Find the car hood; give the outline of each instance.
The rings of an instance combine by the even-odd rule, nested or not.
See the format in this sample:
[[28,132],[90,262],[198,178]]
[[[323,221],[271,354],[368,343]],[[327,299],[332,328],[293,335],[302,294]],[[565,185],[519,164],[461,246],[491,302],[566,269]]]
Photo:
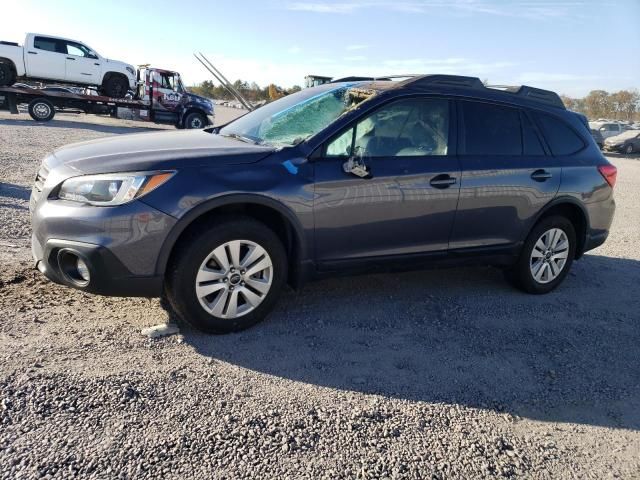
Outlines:
[[205,130],[188,130],[151,133],[130,134],[72,144],[58,149],[44,161],[48,171],[55,169],[64,176],[73,176],[77,175],[180,168],[204,165],[228,165],[253,163],[262,159],[274,151],[274,147],[249,144],[238,140],[210,133]]

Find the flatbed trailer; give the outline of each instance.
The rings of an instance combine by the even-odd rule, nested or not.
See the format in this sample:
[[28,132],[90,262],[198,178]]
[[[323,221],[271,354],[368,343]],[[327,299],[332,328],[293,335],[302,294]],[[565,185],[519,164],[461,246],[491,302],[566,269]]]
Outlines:
[[128,117],[143,121],[173,125],[177,128],[204,128],[214,122],[214,106],[212,101],[191,93],[186,90],[177,72],[145,66],[138,71],[139,82],[136,97],[130,99],[42,89],[28,86],[0,86],[0,110],[7,110],[14,114],[19,113],[18,105],[27,105],[30,116],[36,121],[45,122],[53,119],[58,110],[73,110],[88,114],[107,113],[117,118],[120,109],[127,109]]
[[37,88],[21,87],[0,87],[0,110],[7,110],[14,114],[19,114],[18,105],[28,104],[28,112],[34,120],[44,122],[52,120],[56,114],[56,109],[75,110],[90,114],[94,113],[109,113],[115,116],[117,108],[122,107],[140,110],[153,111],[152,102],[131,99],[117,98],[96,95],[78,94],[55,91],[49,91]]

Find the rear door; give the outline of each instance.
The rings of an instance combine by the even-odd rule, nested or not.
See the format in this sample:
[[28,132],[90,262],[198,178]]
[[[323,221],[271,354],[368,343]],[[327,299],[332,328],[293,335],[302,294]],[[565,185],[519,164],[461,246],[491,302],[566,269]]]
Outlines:
[[66,61],[66,80],[70,82],[94,85],[99,85],[101,78],[101,62],[93,52],[86,46],[77,42],[69,41],[65,41]]
[[34,36],[33,45],[26,49],[25,54],[25,61],[27,69],[27,75],[31,77],[64,81],[66,73],[66,48],[63,41],[53,38],[41,36]]
[[[384,105],[357,121],[326,144],[322,158],[315,160],[315,199],[314,206],[316,259],[322,268],[325,263],[363,258],[438,251],[446,251],[458,199],[460,171],[455,153],[455,125],[452,104],[448,99],[420,97],[398,100]],[[351,156],[365,163],[371,174],[365,179],[344,171],[343,165]]]
[[544,205],[554,198],[559,188],[562,169],[552,156],[548,155],[538,130],[529,115],[517,108],[478,101],[459,101],[459,155],[462,174],[460,197],[450,244],[451,249],[505,246],[521,241],[531,221]]

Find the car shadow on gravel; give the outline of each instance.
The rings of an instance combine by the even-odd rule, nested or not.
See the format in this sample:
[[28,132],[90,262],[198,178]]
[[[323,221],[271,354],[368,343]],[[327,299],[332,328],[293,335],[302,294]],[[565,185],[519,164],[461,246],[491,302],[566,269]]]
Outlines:
[[0,197],[11,198],[19,200],[29,200],[31,191],[31,189],[23,186],[9,183],[1,182],[0,180]]
[[571,275],[559,289],[545,296],[526,295],[507,286],[498,270],[490,268],[471,268],[342,278],[312,283],[299,293],[288,292],[267,321],[242,333],[210,337],[183,326],[185,341],[206,357],[295,382],[413,401],[436,402],[502,411],[514,421],[521,417],[546,421],[577,423],[639,430],[640,422],[640,261],[587,254],[583,260],[575,263]]
[[32,120],[20,119],[10,120],[0,119],[0,126],[23,126],[30,127],[42,125],[51,128],[62,128],[78,130],[88,130],[102,133],[113,134],[121,134],[147,132],[162,131],[161,129],[150,127],[111,126],[79,121],[59,120],[55,119],[45,123],[40,122],[36,122]]

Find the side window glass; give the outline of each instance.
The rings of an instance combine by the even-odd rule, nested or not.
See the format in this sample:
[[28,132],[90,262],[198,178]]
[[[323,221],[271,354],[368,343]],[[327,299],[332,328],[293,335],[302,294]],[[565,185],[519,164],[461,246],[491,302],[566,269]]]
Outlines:
[[75,44],[67,43],[67,54],[71,55],[76,56],[84,57],[85,55],[83,51],[76,45]]
[[380,108],[357,123],[354,136],[353,127],[344,132],[329,143],[325,153],[327,157],[348,156],[354,154],[370,157],[389,157],[412,156],[446,155],[448,147],[449,113],[449,102],[445,99],[409,99],[399,101]]
[[468,155],[522,155],[523,150],[520,117],[517,109],[484,103],[464,101],[462,106],[464,121],[464,152]]
[[57,44],[57,40],[44,37],[34,37],[34,48],[47,51],[58,53],[56,48]]
[[348,157],[352,155],[352,150],[353,134],[354,128],[352,127],[340,135],[328,144],[326,150],[326,157]]
[[522,127],[524,150],[524,154],[532,156],[543,156],[545,153],[534,127],[525,113],[521,111]]
[[539,124],[553,155],[569,155],[581,150],[584,146],[583,140],[563,121],[553,116],[536,112],[535,117]]

